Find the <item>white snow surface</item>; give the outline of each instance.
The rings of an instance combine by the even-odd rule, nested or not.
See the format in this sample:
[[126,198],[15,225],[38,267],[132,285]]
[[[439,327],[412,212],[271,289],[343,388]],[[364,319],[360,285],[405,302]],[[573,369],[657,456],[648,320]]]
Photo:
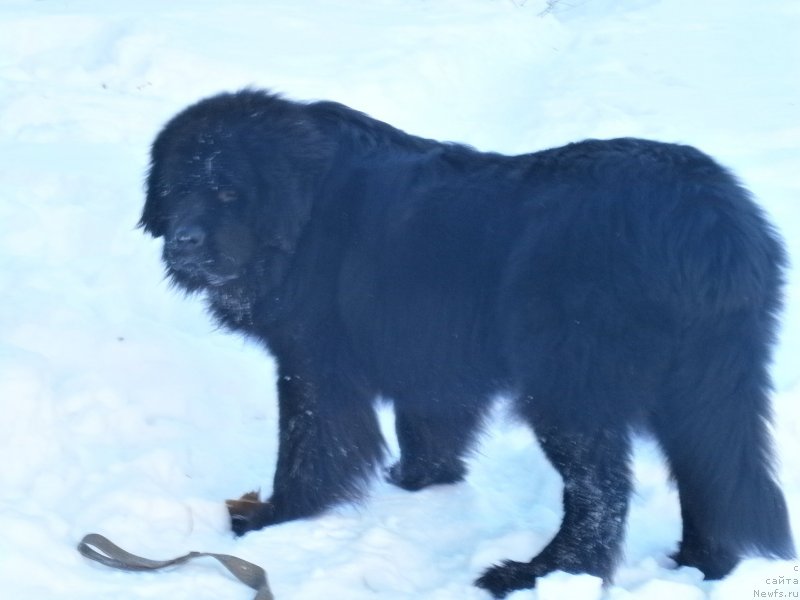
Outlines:
[[[233,539],[222,501],[257,487],[269,492],[276,449],[275,367],[261,349],[213,326],[198,298],[184,298],[163,281],[159,243],[137,231],[149,143],[168,117],[203,95],[250,86],[269,88],[294,98],[338,100],[416,134],[507,153],[531,151],[589,137],[637,136],[694,144],[734,170],[761,201],[784,235],[795,262],[800,261],[800,4],[795,0],[380,0],[364,3],[341,0],[139,0],[128,3],[97,0],[3,0],[0,9],[0,580],[3,599],[249,599],[253,594],[210,560],[157,574],[124,573],[88,562],[74,550],[83,533],[98,531],[132,552],[163,559],[195,549],[236,554],[266,567],[277,599],[486,599],[471,583],[486,566],[502,558],[528,560],[550,539],[560,521],[560,482],[527,430],[498,413],[475,455],[467,482],[410,494],[377,480],[368,502]],[[655,445],[641,440],[635,456],[636,484],[623,560],[614,583],[603,588],[595,578],[556,573],[509,598],[727,600],[777,592],[798,598],[798,561],[747,560],[723,582],[705,582],[693,568],[674,569],[669,557],[680,535],[679,507]],[[775,431],[781,477],[797,533],[800,520],[800,276],[796,267],[789,272],[784,324],[774,364]],[[393,448],[390,412],[381,415]]]

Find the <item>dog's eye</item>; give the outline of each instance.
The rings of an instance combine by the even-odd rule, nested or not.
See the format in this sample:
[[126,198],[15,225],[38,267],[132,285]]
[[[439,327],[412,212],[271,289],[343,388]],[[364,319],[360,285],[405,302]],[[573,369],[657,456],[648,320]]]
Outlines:
[[238,195],[236,191],[229,189],[225,189],[218,192],[218,198],[222,203],[226,204],[234,202],[238,199]]

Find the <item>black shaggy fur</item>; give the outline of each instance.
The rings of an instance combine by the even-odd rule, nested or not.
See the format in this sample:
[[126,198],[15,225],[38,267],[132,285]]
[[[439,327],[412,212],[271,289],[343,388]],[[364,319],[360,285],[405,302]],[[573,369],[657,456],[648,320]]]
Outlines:
[[684,532],[676,562],[700,568],[710,579],[726,575],[745,554],[793,557],[786,507],[774,477],[769,436],[768,367],[780,303],[784,250],[763,214],[729,172],[692,147],[636,139],[590,140],[520,156],[505,156],[415,137],[339,104],[293,102],[265,92],[248,90],[203,100],[171,119],[154,143],[141,226],[164,241],[164,259],[170,279],[185,290],[202,292],[219,323],[265,343],[279,363],[280,442],[273,492],[268,500],[231,502],[232,527],[236,534],[319,513],[337,502],[358,498],[384,459],[384,445],[372,403],[378,395],[393,400],[402,455],[387,476],[408,491],[464,478],[464,459],[487,412],[488,398],[501,391],[514,397],[517,415],[530,425],[564,482],[564,521],[551,542],[529,562],[506,562],[488,569],[476,582],[497,597],[535,584],[536,578],[556,569],[610,577],[619,557],[631,487],[631,430],[648,429],[663,447],[680,493]]

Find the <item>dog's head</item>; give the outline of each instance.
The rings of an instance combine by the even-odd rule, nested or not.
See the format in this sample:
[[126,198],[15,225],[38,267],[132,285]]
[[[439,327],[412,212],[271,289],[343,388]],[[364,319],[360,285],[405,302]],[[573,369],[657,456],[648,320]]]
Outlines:
[[316,131],[304,114],[304,106],[264,92],[247,90],[233,94],[224,94],[201,101],[180,113],[165,126],[152,146],[145,205],[139,225],[155,237],[164,238],[163,257],[169,276],[176,284],[189,291],[235,285],[245,278],[275,279],[278,265],[284,265],[294,251],[301,231],[309,219],[316,186],[327,165],[329,154]]

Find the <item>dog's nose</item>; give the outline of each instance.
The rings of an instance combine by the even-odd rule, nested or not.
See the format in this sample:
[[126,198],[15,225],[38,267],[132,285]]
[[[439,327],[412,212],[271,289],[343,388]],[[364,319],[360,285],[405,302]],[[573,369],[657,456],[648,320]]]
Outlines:
[[185,224],[177,227],[174,233],[173,238],[177,246],[189,250],[198,248],[203,245],[206,237],[203,229],[198,224]]

